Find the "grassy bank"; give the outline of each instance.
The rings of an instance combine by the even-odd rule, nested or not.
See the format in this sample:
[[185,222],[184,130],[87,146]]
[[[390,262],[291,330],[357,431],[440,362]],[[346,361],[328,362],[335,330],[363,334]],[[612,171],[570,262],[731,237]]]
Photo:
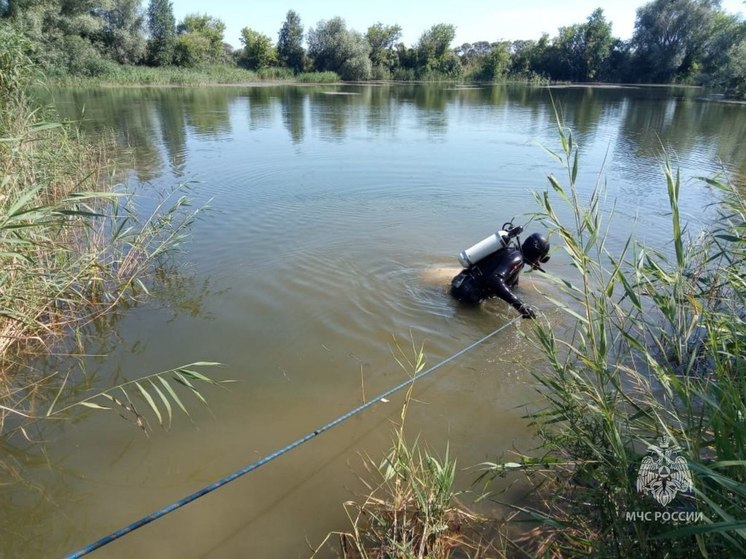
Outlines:
[[[342,81],[336,72],[310,72],[295,74],[287,68],[270,68],[258,71],[247,70],[233,65],[223,64],[206,65],[194,68],[131,66],[108,63],[94,76],[68,75],[51,75],[44,78],[45,83],[59,87],[139,86],[195,86],[232,84],[291,83],[337,83]],[[373,81],[387,83],[475,84],[516,83],[531,85],[548,85],[550,81],[539,77],[513,76],[506,76],[497,81],[483,81],[476,75],[469,74],[459,77],[455,77],[437,73],[418,74],[412,72],[400,72],[392,77]]]
[[[737,190],[712,178],[705,180],[723,200],[717,207],[717,218],[698,235],[684,225],[678,212],[680,177],[666,161],[664,183],[668,192],[671,220],[671,243],[665,254],[629,238],[621,253],[611,253],[606,245],[607,220],[612,219],[600,186],[586,200],[580,197],[575,185],[578,173],[578,149],[569,130],[561,127],[561,148],[558,157],[567,172],[564,180],[550,176],[551,191],[539,197],[541,216],[570,257],[578,277],[557,282],[575,303],[562,307],[575,326],[565,334],[540,321],[535,338],[547,357],[550,372],[536,372],[547,407],[531,419],[544,441],[542,471],[551,463],[550,474],[534,474],[544,506],[529,512],[532,518],[543,519],[543,528],[532,535],[532,554],[547,557],[746,557],[746,249],[746,202]],[[527,459],[526,471],[535,468]]]
[[110,63],[95,76],[76,76],[72,75],[48,76],[45,80],[49,85],[63,87],[122,86],[189,86],[256,83],[266,82],[270,83],[278,81],[292,83],[327,83],[341,81],[335,72],[314,72],[294,75],[289,69],[275,68],[259,71],[250,71],[231,65],[207,65],[195,68],[131,66]]

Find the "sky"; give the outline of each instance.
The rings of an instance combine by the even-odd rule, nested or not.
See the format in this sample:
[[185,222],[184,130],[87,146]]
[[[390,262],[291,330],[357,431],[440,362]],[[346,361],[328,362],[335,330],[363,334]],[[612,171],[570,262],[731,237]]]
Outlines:
[[[389,25],[398,24],[402,29],[402,41],[410,46],[415,44],[424,31],[438,23],[449,23],[457,26],[454,47],[466,42],[529,39],[537,39],[544,33],[555,36],[559,27],[582,23],[598,7],[603,8],[606,19],[611,21],[614,36],[627,40],[632,36],[637,8],[649,2],[645,0],[380,0],[357,2],[346,0],[298,0],[285,2],[278,0],[172,0],[174,14],[179,22],[186,14],[203,13],[219,18],[226,24],[225,41],[238,49],[241,45],[239,39],[241,28],[249,27],[268,36],[276,43],[279,30],[290,8],[298,13],[306,32],[320,21],[339,16],[346,21],[347,27],[364,33],[370,26],[378,22]],[[742,0],[722,0],[722,8],[729,13],[745,13],[746,5]]]

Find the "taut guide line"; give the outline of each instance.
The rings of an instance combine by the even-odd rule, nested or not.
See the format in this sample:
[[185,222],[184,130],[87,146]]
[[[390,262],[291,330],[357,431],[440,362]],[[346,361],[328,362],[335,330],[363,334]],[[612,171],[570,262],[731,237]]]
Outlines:
[[321,427],[296,440],[283,448],[197,491],[177,502],[166,506],[140,519],[121,529],[111,533],[77,551],[68,554],[64,559],[76,559],[86,555],[184,506],[242,476],[251,472],[309,441],[324,432],[336,426],[378,402],[431,373],[490,339],[509,326],[522,318],[518,316],[482,338],[430,368],[413,376],[405,381]]

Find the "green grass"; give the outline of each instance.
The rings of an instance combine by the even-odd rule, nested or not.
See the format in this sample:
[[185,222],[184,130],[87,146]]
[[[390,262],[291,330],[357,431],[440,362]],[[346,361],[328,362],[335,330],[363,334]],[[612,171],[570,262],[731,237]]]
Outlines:
[[[549,176],[551,190],[538,196],[539,216],[558,238],[578,275],[556,281],[573,303],[553,302],[572,324],[572,328],[557,328],[548,322],[538,322],[535,340],[547,358],[547,369],[535,373],[547,406],[531,418],[544,443],[544,464],[558,464],[540,479],[538,494],[545,504],[529,512],[544,523],[534,540],[534,551],[545,556],[578,557],[746,557],[746,306],[746,202],[736,189],[715,179],[704,179],[723,199],[716,219],[696,236],[682,223],[678,207],[681,180],[666,158],[663,180],[669,199],[671,245],[665,253],[629,238],[622,250],[614,254],[607,246],[607,233],[614,211],[606,206],[602,183],[584,200],[575,189],[579,171],[579,153],[571,132],[559,125],[561,149],[552,154],[563,166],[565,179]],[[639,468],[652,443],[664,435],[680,447],[695,483],[692,495],[680,495],[665,507],[637,490]],[[702,512],[703,522],[694,524],[627,520],[626,512]],[[495,465],[493,474],[504,471]]]
[[231,65],[223,64],[207,65],[195,68],[167,67],[128,66],[111,63],[106,65],[106,70],[99,75],[92,77],[65,75],[61,76],[48,76],[45,80],[50,86],[73,87],[87,87],[120,85],[131,86],[195,86],[221,84],[237,84],[281,81],[290,83],[294,82],[305,83],[328,83],[341,81],[335,72],[312,72],[295,75],[287,68],[269,68],[257,71],[252,71]]
[[54,86],[77,87],[114,85],[134,85],[173,86],[246,83],[259,81],[263,79],[258,73],[229,65],[212,65],[196,68],[165,67],[157,68],[142,66],[130,66],[110,64],[105,72],[95,77],[69,76],[51,77],[47,78],[47,83]]
[[[130,86],[196,86],[222,84],[242,84],[280,81],[290,83],[335,83],[343,81],[336,72],[309,72],[297,74],[286,68],[269,68],[257,71],[253,71],[226,64],[207,65],[195,68],[130,66],[107,63],[103,72],[96,76],[79,76],[71,75],[47,76],[44,81],[51,86],[70,87],[88,87],[121,85]],[[471,75],[467,74],[457,77],[434,73],[420,75],[412,71],[400,70],[392,78],[378,81],[408,81],[446,84],[451,83],[472,83],[478,81]],[[535,85],[545,85],[549,81],[538,77],[506,76],[496,83],[523,83]]]
[[341,81],[339,75],[334,72],[310,72],[298,74],[295,79],[295,80],[301,83],[332,83]]

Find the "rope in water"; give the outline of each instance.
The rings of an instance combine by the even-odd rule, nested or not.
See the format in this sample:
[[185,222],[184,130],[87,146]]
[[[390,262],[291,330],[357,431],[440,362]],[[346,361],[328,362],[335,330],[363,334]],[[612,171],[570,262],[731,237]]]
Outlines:
[[361,405],[321,427],[300,438],[281,449],[197,491],[177,502],[164,507],[157,511],[134,522],[127,526],[104,537],[68,555],[64,559],[76,559],[84,556],[186,505],[242,476],[251,472],[309,441],[318,435],[336,426],[378,402],[431,373],[490,339],[515,322],[521,319],[520,315],[499,328],[430,368],[415,375],[391,389]]

